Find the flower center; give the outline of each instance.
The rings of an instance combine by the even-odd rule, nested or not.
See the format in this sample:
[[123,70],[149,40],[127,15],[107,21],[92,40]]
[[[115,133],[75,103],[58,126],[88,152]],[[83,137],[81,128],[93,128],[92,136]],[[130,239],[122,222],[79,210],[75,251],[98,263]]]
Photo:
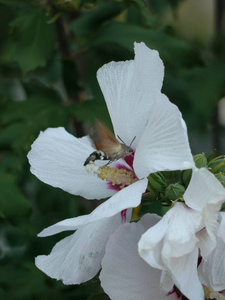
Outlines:
[[103,166],[98,169],[98,173],[97,175],[100,179],[108,181],[110,181],[113,186],[117,185],[121,189],[133,183],[138,180],[135,175],[133,171],[129,171],[125,169],[121,168],[120,169],[114,168],[112,168],[108,166]]
[[138,179],[135,175],[135,173],[131,170],[126,169],[126,167],[121,165],[120,164],[118,168],[114,168],[107,166],[98,167],[93,163],[87,165],[86,168],[89,173],[92,172],[97,175],[100,179],[104,181],[105,180],[108,184],[108,188],[116,190],[119,190],[137,181]]

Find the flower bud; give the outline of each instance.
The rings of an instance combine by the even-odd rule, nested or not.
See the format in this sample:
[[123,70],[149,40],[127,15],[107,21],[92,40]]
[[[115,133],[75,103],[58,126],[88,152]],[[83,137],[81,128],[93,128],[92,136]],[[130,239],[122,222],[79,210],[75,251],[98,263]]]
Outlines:
[[182,197],[185,191],[185,187],[179,183],[174,183],[176,184],[170,184],[167,188],[165,194],[170,200],[175,200]]
[[181,175],[181,179],[182,183],[184,186],[185,187],[187,187],[191,179],[192,174],[192,170],[191,169],[187,169],[187,170],[182,171]]
[[151,188],[158,192],[164,193],[165,190],[167,186],[167,183],[165,178],[161,172],[156,172],[158,173],[153,173],[148,176],[148,183],[150,187]]
[[198,154],[194,155],[194,161],[197,168],[203,168],[203,167],[207,168],[207,159],[205,155],[205,153],[201,153],[203,154]]
[[219,172],[225,173],[225,157],[219,158],[219,157],[209,162],[208,166],[210,169],[212,173],[216,174],[217,173],[221,173]]

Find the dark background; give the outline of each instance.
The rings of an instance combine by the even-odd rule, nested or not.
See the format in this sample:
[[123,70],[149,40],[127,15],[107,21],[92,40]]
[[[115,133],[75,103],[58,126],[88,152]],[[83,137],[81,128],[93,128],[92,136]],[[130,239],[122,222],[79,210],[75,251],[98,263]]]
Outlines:
[[63,126],[71,133],[78,137],[86,134],[85,128],[91,124],[96,116],[111,126],[106,107],[96,79],[96,70],[106,62],[133,59],[133,43],[144,41],[148,47],[158,50],[166,68],[163,92],[179,107],[187,124],[193,154],[204,152],[208,153],[217,148],[217,155],[225,153],[224,129],[225,119],[224,107],[222,99],[225,95],[225,2],[218,0],[133,0],[109,1],[75,0],[68,1],[58,0],[0,0],[0,173],[0,299],[13,300],[34,300],[107,299],[99,286],[98,277],[80,286],[66,286],[48,277],[34,266],[34,257],[40,254],[48,254],[55,243],[61,239],[65,234],[40,239],[36,236],[42,229],[63,219],[88,213],[96,206],[96,201],[88,201],[42,183],[30,173],[27,155],[32,143],[37,137],[40,131],[50,127]]

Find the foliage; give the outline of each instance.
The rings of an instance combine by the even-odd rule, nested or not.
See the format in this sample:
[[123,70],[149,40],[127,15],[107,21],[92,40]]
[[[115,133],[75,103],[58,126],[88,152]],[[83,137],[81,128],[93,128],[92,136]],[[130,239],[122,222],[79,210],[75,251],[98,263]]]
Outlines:
[[105,103],[96,79],[96,70],[110,60],[125,60],[133,58],[133,41],[144,41],[149,48],[157,49],[165,64],[166,72],[163,92],[169,96],[172,102],[178,105],[188,125],[196,130],[204,130],[209,126],[218,101],[225,95],[225,74],[224,43],[221,37],[216,38],[214,43],[198,46],[185,40],[177,34],[174,28],[161,24],[158,17],[163,15],[169,7],[176,11],[182,1],[174,0],[147,1],[137,0],[74,0],[70,1],[58,0],[0,0],[0,16],[1,20],[0,35],[0,156],[1,161],[0,168],[0,251],[1,268],[0,281],[0,298],[9,300],[52,299],[86,299],[91,295],[92,299],[103,298],[96,279],[87,284],[70,288],[48,278],[34,266],[34,257],[39,254],[49,253],[53,245],[59,240],[58,236],[41,241],[35,235],[44,228],[60,220],[89,212],[90,208],[84,200],[43,184],[30,173],[26,156],[32,143],[41,131],[49,127],[63,126],[74,135],[81,136],[85,134],[85,125],[91,124],[96,117],[110,123]]

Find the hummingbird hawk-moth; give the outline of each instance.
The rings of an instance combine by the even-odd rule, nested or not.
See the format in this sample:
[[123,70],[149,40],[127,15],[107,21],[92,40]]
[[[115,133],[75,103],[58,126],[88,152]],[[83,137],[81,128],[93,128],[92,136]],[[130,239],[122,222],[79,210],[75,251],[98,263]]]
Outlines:
[[91,163],[94,163],[95,160],[109,160],[108,164],[110,163],[133,153],[133,149],[131,147],[132,142],[134,141],[135,137],[133,139],[129,146],[126,145],[118,135],[118,137],[122,143],[119,142],[112,133],[102,121],[96,120],[95,123],[94,130],[95,134],[91,138],[97,150],[91,153],[84,163],[84,167],[85,166]]

